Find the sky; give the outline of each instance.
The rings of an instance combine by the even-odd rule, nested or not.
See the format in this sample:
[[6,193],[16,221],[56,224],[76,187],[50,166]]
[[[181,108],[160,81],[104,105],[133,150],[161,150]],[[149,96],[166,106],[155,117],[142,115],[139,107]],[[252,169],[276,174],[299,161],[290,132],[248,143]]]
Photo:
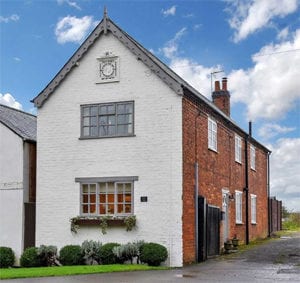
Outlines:
[[291,211],[300,211],[300,0],[208,0],[162,1],[62,0],[0,0],[0,103],[32,113],[36,113],[34,106],[30,101],[41,92],[78,48],[103,17],[104,6],[107,7],[109,17],[126,32],[154,54],[205,96],[211,99],[211,82],[227,76],[228,88],[231,94],[231,116],[244,130],[248,132],[248,122],[252,120],[253,136],[272,151],[271,158],[271,195],[282,201],[284,206]]

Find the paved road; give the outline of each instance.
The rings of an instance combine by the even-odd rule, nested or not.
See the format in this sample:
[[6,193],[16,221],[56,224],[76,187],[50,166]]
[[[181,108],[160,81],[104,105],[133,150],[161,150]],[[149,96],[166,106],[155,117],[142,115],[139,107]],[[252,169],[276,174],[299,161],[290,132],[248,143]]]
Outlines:
[[64,277],[41,278],[27,279],[5,280],[1,281],[1,283],[7,282],[14,283],[107,283],[164,283],[168,282],[181,283],[208,282],[300,282],[300,233],[296,233],[289,237],[285,237],[274,240],[241,253],[209,260],[203,263],[193,265],[178,269],[163,271],[129,272],[102,274],[85,275]]

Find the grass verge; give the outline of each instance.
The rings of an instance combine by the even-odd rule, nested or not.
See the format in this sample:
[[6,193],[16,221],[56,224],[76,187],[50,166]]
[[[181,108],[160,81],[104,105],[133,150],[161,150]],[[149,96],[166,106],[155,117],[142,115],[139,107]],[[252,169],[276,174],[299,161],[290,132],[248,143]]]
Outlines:
[[128,264],[115,264],[113,265],[94,265],[72,266],[50,267],[22,268],[10,268],[0,269],[0,279],[30,278],[37,277],[65,276],[73,275],[88,274],[100,273],[121,272],[137,271],[156,270],[164,270],[169,268],[167,267],[154,267],[146,265]]

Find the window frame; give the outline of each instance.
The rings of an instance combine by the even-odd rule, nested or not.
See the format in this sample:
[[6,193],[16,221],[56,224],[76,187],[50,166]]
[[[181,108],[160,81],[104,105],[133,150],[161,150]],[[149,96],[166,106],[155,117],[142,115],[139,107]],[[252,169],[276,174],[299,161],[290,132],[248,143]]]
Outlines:
[[256,166],[255,167],[256,163],[256,148],[252,145],[250,143],[250,168],[253,170],[255,170]]
[[249,195],[251,196],[251,224],[257,224],[257,196],[254,194]]
[[[108,102],[102,103],[86,104],[80,105],[80,139],[100,139],[104,138],[125,137],[134,136],[135,126],[134,128],[135,120],[134,118],[135,114],[135,108],[134,101],[118,101],[116,102]],[[100,118],[105,116],[108,121],[103,127],[114,127],[114,134],[101,135],[100,133],[101,129]],[[124,113],[118,113],[118,105],[130,105],[132,108],[132,112]],[[118,133],[118,126],[127,126],[131,125],[131,132],[127,133]],[[131,115],[131,122],[118,123],[118,118],[121,116],[125,116],[127,115]],[[113,109],[114,113],[109,113],[107,107],[107,113],[101,113],[99,108],[106,107],[113,106],[114,110]],[[84,122],[85,118],[90,118],[88,119],[94,118],[96,123],[93,125],[90,119],[88,125],[84,125],[85,121]],[[91,114],[91,107],[97,107],[97,113]],[[89,128],[89,135],[85,135],[84,128]],[[84,108],[89,108],[89,113],[88,115],[84,113]],[[115,124],[109,124],[109,119],[113,118]],[[92,127],[97,133],[96,135],[92,135],[91,131]]]
[[[134,215],[134,181],[139,179],[135,176],[130,177],[117,177],[114,179],[113,177],[95,178],[76,178],[75,181],[80,183],[79,193],[80,199],[79,203],[80,209],[79,207],[80,216],[85,217],[98,217],[109,216],[118,217],[129,216]],[[130,184],[131,186],[130,191],[131,199],[130,203],[131,211],[127,213],[126,212],[118,213],[118,205],[122,203],[118,201],[118,188],[117,188],[119,184]],[[106,189],[108,183],[113,183],[114,193],[114,199],[113,203],[114,207],[114,213],[107,213],[108,204],[110,203],[107,196],[107,189],[105,196],[106,201],[104,203],[106,208],[105,214],[100,212],[100,184],[106,184]],[[87,185],[90,187],[90,185],[95,185],[96,189],[95,194],[95,207],[96,205],[95,213],[90,213],[90,207],[88,206],[88,213],[83,213],[83,205],[90,205],[90,202],[83,202],[83,186]],[[122,204],[124,208],[127,202],[123,199]],[[123,190],[123,194],[127,193],[125,192]]]
[[235,134],[235,161],[241,164],[242,164],[242,139],[239,135]]
[[242,199],[243,193],[241,191],[237,191],[236,189],[235,194],[235,214],[236,224],[243,224],[242,215],[242,203],[243,203]]
[[217,123],[213,118],[209,117],[208,118],[208,149],[212,150],[216,152],[217,152]]

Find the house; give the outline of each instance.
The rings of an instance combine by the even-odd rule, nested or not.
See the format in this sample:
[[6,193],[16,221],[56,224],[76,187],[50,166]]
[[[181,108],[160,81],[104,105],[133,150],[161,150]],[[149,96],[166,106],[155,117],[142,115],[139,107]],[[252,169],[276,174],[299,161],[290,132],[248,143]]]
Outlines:
[[[177,266],[205,259],[208,255],[219,254],[225,241],[236,236],[243,242],[259,237],[266,237],[268,233],[268,158],[270,151],[237,125],[230,117],[230,94],[227,88],[227,79],[223,79],[222,86],[217,81],[212,102],[202,95],[112,21],[105,12],[103,19],[53,79],[33,101],[38,110],[37,128],[38,132],[38,144],[36,244],[53,244],[59,247],[69,244],[80,244],[87,239],[123,243],[136,240],[157,242],[167,247],[169,254],[168,265]],[[136,227],[127,233],[119,221],[131,215],[136,215]],[[107,215],[111,216],[107,234],[102,235],[98,223]],[[70,232],[70,219],[75,219],[80,228],[77,233]]]
[[4,105],[0,105],[0,246],[4,246],[11,247],[15,253],[16,257],[19,258],[24,249],[31,246],[35,246],[35,203],[36,181],[36,116],[24,112]]

